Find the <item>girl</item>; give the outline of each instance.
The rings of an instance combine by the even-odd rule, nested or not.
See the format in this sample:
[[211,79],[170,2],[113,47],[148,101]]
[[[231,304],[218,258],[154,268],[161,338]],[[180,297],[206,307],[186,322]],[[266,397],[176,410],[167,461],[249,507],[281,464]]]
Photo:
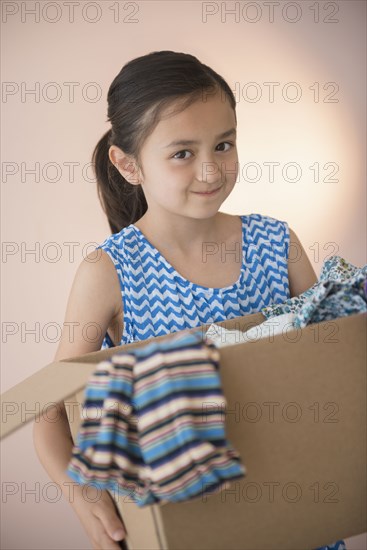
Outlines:
[[[237,216],[218,211],[233,189],[238,175],[238,159],[236,145],[236,101],[231,89],[222,77],[191,55],[169,51],[159,51],[135,59],[126,64],[111,84],[108,94],[108,118],[112,127],[99,141],[93,154],[99,197],[108,219],[112,234],[97,250],[86,257],[78,268],[68,301],[65,319],[76,327],[73,342],[68,340],[68,332],[64,330],[54,361],[78,356],[107,347],[127,343],[256,312],[266,305],[300,294],[317,282],[317,277],[298,238],[285,222],[257,214]],[[34,424],[34,441],[39,458],[51,478],[61,486],[66,497],[69,493],[70,479],[65,472],[71,456],[72,441],[64,403],[59,403],[58,423],[49,423],[42,418]],[[117,549],[126,532],[108,491],[95,503],[83,499],[81,487],[77,486],[70,502],[95,549]],[[97,323],[101,330],[96,342],[85,341],[82,336],[84,324]],[[296,247],[298,261],[288,261],[290,246]]]

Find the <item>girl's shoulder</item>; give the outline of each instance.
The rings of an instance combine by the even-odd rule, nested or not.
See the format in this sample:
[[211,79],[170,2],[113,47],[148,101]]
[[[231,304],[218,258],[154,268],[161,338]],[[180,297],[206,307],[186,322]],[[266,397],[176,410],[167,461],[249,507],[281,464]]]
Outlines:
[[[67,304],[63,331],[54,360],[81,355],[100,349],[104,335],[111,322],[116,316],[121,306],[121,295],[118,281],[114,267],[107,255],[102,252],[98,255],[91,251],[80,263],[74,277]],[[73,338],[71,338],[68,329],[71,325],[73,329]]]
[[264,234],[268,236],[272,240],[278,240],[280,239],[289,241],[290,235],[290,229],[287,221],[276,218],[267,214],[257,213],[248,213],[240,216],[249,236],[253,236],[259,239]]
[[257,213],[246,213],[238,215],[234,215],[226,213],[220,212],[221,215],[229,221],[232,219],[240,217],[243,221],[252,222],[258,221],[266,223],[272,223],[274,222],[287,223],[274,217],[267,214]]
[[121,229],[119,232],[110,235],[104,239],[104,241],[99,244],[95,249],[105,249],[117,247],[121,247],[123,245],[126,238],[131,232],[131,225]]
[[125,256],[134,251],[135,236],[132,225],[125,227],[118,232],[110,235],[96,247],[95,251],[104,251],[110,258],[116,266],[121,266]]
[[249,213],[251,214],[246,214],[242,217],[247,219],[251,222],[255,223],[256,222],[260,222],[264,224],[265,225],[273,225],[284,224],[288,225],[286,221],[285,220],[281,220],[272,216],[268,214],[258,213]]

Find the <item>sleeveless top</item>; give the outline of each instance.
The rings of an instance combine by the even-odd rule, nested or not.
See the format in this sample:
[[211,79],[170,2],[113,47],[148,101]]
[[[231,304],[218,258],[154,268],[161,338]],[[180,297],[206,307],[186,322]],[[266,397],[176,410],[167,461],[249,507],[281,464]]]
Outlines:
[[[109,255],[115,266],[120,284],[123,307],[123,332],[121,341],[118,346],[175,332],[188,328],[192,328],[258,312],[264,307],[274,304],[281,303],[290,298],[288,275],[288,258],[290,238],[288,224],[284,221],[277,220],[269,216],[254,213],[240,216],[242,223],[242,265],[239,278],[234,284],[220,288],[210,288],[190,282],[181,276],[157,249],[153,246],[139,229],[133,223],[107,238],[96,250],[102,249]],[[107,332],[102,343],[101,349],[115,347]],[[226,249],[225,254],[234,254],[235,250]]]

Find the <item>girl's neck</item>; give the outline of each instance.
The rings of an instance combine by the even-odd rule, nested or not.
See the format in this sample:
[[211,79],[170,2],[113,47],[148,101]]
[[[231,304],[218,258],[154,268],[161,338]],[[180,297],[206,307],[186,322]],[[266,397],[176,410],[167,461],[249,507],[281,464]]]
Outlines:
[[219,212],[214,216],[210,218],[202,220],[190,219],[182,217],[177,217],[170,220],[160,219],[157,224],[157,219],[154,219],[147,213],[134,224],[154,246],[158,245],[163,248],[169,248],[188,256],[194,252],[201,252],[202,248],[204,242],[211,243],[215,243],[223,241],[237,229],[233,230],[233,219],[238,217]]

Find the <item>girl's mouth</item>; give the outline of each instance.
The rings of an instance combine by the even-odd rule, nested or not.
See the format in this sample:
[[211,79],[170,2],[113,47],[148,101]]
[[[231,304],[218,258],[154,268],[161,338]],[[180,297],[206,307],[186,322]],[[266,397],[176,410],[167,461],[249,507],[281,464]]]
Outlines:
[[209,192],[193,192],[201,196],[212,196],[218,192],[221,188],[222,187],[219,187],[214,190]]

